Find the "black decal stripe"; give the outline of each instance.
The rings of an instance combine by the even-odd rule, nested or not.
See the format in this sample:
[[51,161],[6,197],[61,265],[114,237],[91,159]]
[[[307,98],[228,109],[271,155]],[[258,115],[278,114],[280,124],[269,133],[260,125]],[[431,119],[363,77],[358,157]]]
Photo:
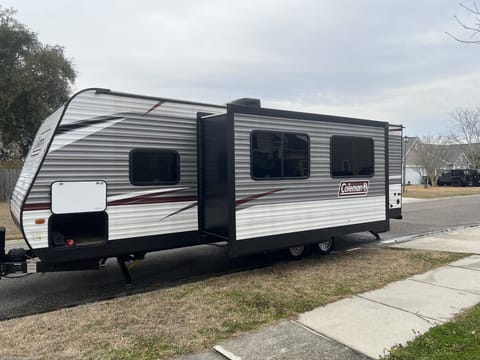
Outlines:
[[191,204],[172,213],[166,216],[159,220],[162,221],[166,219],[179,213],[192,208],[196,206],[199,203],[195,202]]
[[122,202],[117,202],[114,204],[109,203],[106,205],[110,206],[115,205],[117,206],[122,205],[130,205],[151,204],[155,204],[171,202],[176,202],[197,201],[197,197],[192,195],[193,196],[182,196],[160,197],[152,197],[144,198],[132,201],[133,200]]
[[116,114],[116,115],[108,115],[101,116],[86,120],[79,121],[71,124],[64,125],[60,125],[55,134],[60,134],[86,127],[106,122],[119,119],[125,118],[129,116],[143,116],[147,115],[154,110],[165,103],[165,101],[159,101],[152,106],[149,110],[142,114],[140,113],[129,112]]
[[178,189],[166,191],[153,192],[151,193],[127,197],[121,199],[109,201],[107,204],[108,206],[117,205],[125,205],[135,203],[142,203],[142,201],[147,200],[155,199],[165,194],[169,194],[175,192],[183,191],[188,189],[190,188],[182,188]]
[[102,117],[97,117],[92,119],[86,120],[81,121],[66,125],[62,125],[57,129],[56,133],[57,135],[65,133],[86,127],[103,123],[110,121],[124,118],[124,116],[100,116]]
[[262,197],[270,195],[280,191],[285,190],[285,188],[280,188],[282,189],[276,189],[263,193],[252,195],[242,199],[239,199],[235,201],[236,209],[237,211],[240,210],[247,208],[254,205],[244,205],[247,203],[258,199]]

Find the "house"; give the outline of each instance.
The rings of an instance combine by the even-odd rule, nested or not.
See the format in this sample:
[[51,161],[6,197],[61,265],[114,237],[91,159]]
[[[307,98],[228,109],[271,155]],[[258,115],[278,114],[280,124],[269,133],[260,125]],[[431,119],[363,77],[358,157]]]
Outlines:
[[[450,144],[448,145],[432,145],[440,150],[433,156],[441,156],[440,163],[443,164],[438,170],[471,168],[474,167],[471,160],[472,153],[480,154],[480,144]],[[422,184],[422,179],[425,174],[425,170],[422,164],[421,157],[421,146],[422,142],[419,137],[404,137],[404,150],[406,162],[405,167],[405,184]]]

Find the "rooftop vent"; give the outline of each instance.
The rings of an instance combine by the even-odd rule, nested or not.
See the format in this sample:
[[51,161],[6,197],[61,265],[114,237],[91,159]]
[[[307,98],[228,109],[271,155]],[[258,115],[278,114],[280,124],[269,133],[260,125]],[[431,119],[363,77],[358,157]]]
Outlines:
[[237,99],[230,102],[228,103],[232,104],[245,106],[256,107],[260,108],[261,106],[261,100],[256,98],[239,98],[241,99]]

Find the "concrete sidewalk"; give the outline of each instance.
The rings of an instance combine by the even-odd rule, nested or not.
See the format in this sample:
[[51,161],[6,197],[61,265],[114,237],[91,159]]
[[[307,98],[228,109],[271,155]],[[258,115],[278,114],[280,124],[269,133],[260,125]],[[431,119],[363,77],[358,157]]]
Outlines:
[[387,353],[392,346],[405,343],[434,326],[448,321],[461,311],[480,303],[480,226],[451,232],[437,236],[425,237],[400,244],[393,247],[465,252],[477,254],[423,274],[390,284],[381,289],[364,293],[335,302],[300,315],[297,321],[284,321],[280,323],[220,344],[212,352],[187,356],[183,360],[219,360],[227,358],[232,360],[289,359],[359,359],[376,358]]
[[398,248],[418,249],[444,251],[475,254],[480,254],[480,227],[470,227],[468,228],[464,228],[441,233],[437,235],[434,235],[417,238],[413,241],[409,241],[391,246]]

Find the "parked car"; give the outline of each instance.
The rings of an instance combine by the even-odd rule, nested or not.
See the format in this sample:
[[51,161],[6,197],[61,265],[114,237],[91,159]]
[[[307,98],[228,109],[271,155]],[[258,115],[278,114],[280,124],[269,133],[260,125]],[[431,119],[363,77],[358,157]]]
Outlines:
[[440,186],[446,185],[459,186],[476,186],[480,184],[480,176],[478,170],[474,169],[457,169],[453,170],[445,170],[439,177],[437,183]]

